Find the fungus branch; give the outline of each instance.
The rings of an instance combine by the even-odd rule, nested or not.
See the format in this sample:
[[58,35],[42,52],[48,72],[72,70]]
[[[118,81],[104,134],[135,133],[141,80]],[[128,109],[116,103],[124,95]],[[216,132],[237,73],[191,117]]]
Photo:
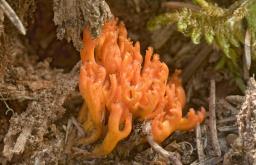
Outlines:
[[78,142],[81,144],[90,144],[105,136],[103,143],[92,152],[92,156],[100,156],[105,155],[111,152],[120,140],[124,139],[130,134],[132,127],[132,118],[137,118],[151,122],[153,140],[159,143],[163,141],[175,131],[180,130],[184,131],[192,129],[199,123],[203,121],[205,114],[204,107],[197,114],[191,108],[186,118],[182,117],[182,109],[185,104],[185,95],[180,78],[180,71],[176,70],[168,82],[169,71],[167,65],[161,62],[158,54],[153,54],[153,49],[149,47],[146,53],[144,61],[140,51],[140,45],[137,41],[134,45],[127,36],[127,32],[123,23],[118,24],[117,20],[113,19],[103,25],[102,33],[96,39],[89,33],[89,28],[85,28],[83,38],[84,42],[84,46],[81,52],[82,65],[80,71],[80,80],[79,84],[80,92],[83,97],[85,102],[81,109],[79,116],[79,120],[83,125],[84,130],[89,134]]

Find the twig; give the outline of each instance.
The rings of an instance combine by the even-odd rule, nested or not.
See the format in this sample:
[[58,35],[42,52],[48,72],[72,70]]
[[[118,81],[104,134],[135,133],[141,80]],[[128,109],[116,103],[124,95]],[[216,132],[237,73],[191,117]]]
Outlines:
[[222,160],[222,157],[207,157],[202,163],[202,164],[196,161],[196,162],[191,163],[191,165],[215,165],[219,164]]
[[140,8],[140,0],[133,0],[134,6],[135,4],[135,9],[137,13],[140,13],[141,9]]
[[182,79],[185,84],[190,78],[193,74],[199,67],[207,58],[212,51],[212,49],[208,46],[206,45],[202,47],[204,48],[199,52],[195,58],[193,58],[193,61],[189,63],[189,64],[184,70],[182,75]]
[[71,119],[73,125],[77,128],[79,136],[82,137],[86,136],[85,135],[85,133],[82,127],[81,127],[79,122],[72,116]]
[[[70,130],[67,137],[67,141],[66,141],[64,149],[64,153],[69,154],[70,154],[72,150],[72,146],[73,147],[77,136],[76,133],[75,129],[71,129],[73,130]],[[72,122],[71,119],[70,122]]]
[[209,109],[209,126],[211,138],[212,144],[213,149],[216,156],[221,156],[221,151],[218,139],[216,125],[216,97],[215,90],[216,92],[215,80],[212,79],[210,82],[210,92]]
[[201,131],[201,126],[198,124],[196,128],[196,143],[198,156],[199,164],[203,165],[203,163],[205,160],[204,148],[203,145]]
[[0,6],[4,12],[10,20],[20,32],[24,35],[26,35],[26,30],[24,26],[17,15],[16,14],[15,12],[5,0],[0,0]]
[[228,96],[225,98],[228,102],[239,105],[243,103],[245,99],[245,97],[244,96],[236,95],[232,95]]
[[238,119],[234,116],[230,116],[232,117],[229,117],[222,119],[217,122],[219,124],[223,124],[229,122],[234,122]]
[[72,69],[69,74],[74,75],[78,72],[81,65],[81,61],[77,62],[76,64]]
[[162,7],[173,9],[182,8],[188,8],[192,10],[193,11],[199,11],[200,9],[201,8],[197,6],[192,4],[181,2],[163,2],[162,5]]
[[69,132],[70,134],[72,127],[72,120],[70,119],[68,119],[68,122],[66,128],[65,140],[65,144],[67,144]]
[[147,136],[147,140],[148,142],[155,151],[160,154],[165,158],[169,159],[174,165],[182,165],[182,164],[177,155],[178,154],[172,153],[174,152],[169,152],[164,149],[158,144],[153,140],[153,137],[151,133],[151,126],[150,122],[146,122],[144,126],[143,127],[143,131]]
[[236,126],[225,126],[221,127],[218,127],[218,131],[223,132],[237,132],[238,131],[238,127]]
[[[65,143],[66,147],[65,145],[65,153],[70,153],[73,146],[74,144],[74,140],[76,136],[77,138],[77,133],[75,132],[78,132],[78,137],[83,137],[85,136],[85,132],[84,131],[77,120],[72,116],[71,117],[68,121],[66,130]],[[74,129],[73,124],[76,127],[77,131]]]
[[89,152],[80,148],[76,147],[72,147],[72,149],[74,152],[74,156],[79,157],[86,158],[87,156],[87,159],[90,155],[90,158],[94,158],[95,157],[91,156],[91,152]]
[[[2,100],[4,103],[7,109],[5,113],[5,115],[8,115],[9,112],[11,112],[11,114],[14,114],[14,110],[11,108],[9,106],[5,100]],[[2,94],[0,92],[0,97],[4,99]]]
[[239,110],[234,107],[228,102],[224,99],[220,99],[218,102],[221,106],[227,110],[231,111],[233,114],[236,114],[238,111]]
[[0,98],[0,101],[4,101],[19,100],[36,100],[36,98],[35,97],[25,96],[16,96],[12,97],[13,96],[9,97]]

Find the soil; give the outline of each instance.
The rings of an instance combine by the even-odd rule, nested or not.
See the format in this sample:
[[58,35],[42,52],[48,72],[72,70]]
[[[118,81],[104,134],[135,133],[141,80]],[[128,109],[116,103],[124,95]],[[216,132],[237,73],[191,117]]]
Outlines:
[[[146,26],[148,21],[155,16],[168,10],[160,6],[165,0],[106,0],[107,5],[101,0],[76,1],[60,0],[21,0],[15,1],[8,1],[27,29],[27,34],[23,37],[6,16],[2,22],[3,15],[0,11],[0,110],[0,164],[105,164],[170,164],[170,161],[154,150],[149,144],[145,143],[142,127],[143,123],[137,121],[130,136],[121,142],[111,154],[103,158],[88,158],[73,153],[71,139],[76,137],[73,132],[77,129],[69,125],[77,116],[83,100],[79,93],[78,86],[80,61],[79,52],[81,45],[81,38],[82,30],[85,25],[90,25],[92,32],[95,36],[100,33],[100,28],[104,21],[113,15],[125,23],[130,38],[134,41],[140,41],[143,53],[151,45],[160,56],[167,65],[172,73],[176,67],[182,70],[183,85],[187,94],[187,107],[198,107],[203,106],[209,109],[207,118],[203,124],[195,130],[187,132],[177,132],[160,144],[166,151],[176,153],[183,164],[251,164],[255,163],[255,139],[245,140],[249,137],[255,137],[255,93],[256,86],[254,80],[250,79],[245,94],[238,88],[228,70],[214,70],[215,65],[222,54],[214,45],[208,45],[203,42],[198,45],[193,44],[190,39],[178,32],[175,25],[169,25],[159,31],[149,32]],[[84,147],[76,148],[76,152],[90,151],[96,144]],[[220,148],[215,147],[216,142]],[[250,128],[244,126],[250,124]]]

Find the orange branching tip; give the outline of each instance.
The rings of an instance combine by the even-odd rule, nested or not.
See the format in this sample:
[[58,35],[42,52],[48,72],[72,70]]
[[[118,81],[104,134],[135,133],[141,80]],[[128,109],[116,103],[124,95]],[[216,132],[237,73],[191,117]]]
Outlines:
[[203,121],[205,114],[205,109],[203,108],[197,113],[191,108],[186,117],[182,117],[182,110],[185,104],[185,93],[180,78],[180,71],[177,69],[168,82],[169,70],[165,63],[161,62],[158,54],[153,54],[153,49],[149,47],[146,53],[144,61],[140,51],[140,45],[137,41],[134,45],[127,37],[127,32],[123,23],[119,23],[115,18],[105,23],[101,35],[94,39],[86,27],[83,34],[84,47],[81,52],[82,65],[80,71],[80,77],[79,88],[85,102],[79,113],[79,120],[82,124],[88,136],[80,139],[79,143],[84,144],[89,144],[94,142],[103,137],[105,137],[102,144],[91,153],[96,156],[106,155],[112,151],[119,141],[127,137],[130,133],[132,129],[132,118],[137,118],[151,121],[153,139],[160,143],[177,130],[190,130]]

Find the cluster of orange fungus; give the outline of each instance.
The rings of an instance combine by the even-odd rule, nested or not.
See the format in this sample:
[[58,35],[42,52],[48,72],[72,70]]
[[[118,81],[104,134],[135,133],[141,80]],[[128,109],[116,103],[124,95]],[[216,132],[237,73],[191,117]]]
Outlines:
[[79,88],[85,102],[80,111],[79,120],[83,125],[83,127],[87,134],[84,138],[80,139],[79,143],[84,144],[92,143],[103,137],[105,138],[101,144],[91,153],[99,156],[108,154],[112,151],[119,141],[127,137],[130,133],[132,129],[132,122],[133,118],[150,121],[152,129],[152,134],[155,141],[160,143],[176,130],[190,130],[203,121],[206,112],[203,108],[196,114],[194,110],[190,109],[186,118],[182,117],[182,109],[185,103],[185,94],[179,77],[180,71],[176,71],[168,80],[169,70],[165,63],[160,62],[159,55],[153,53],[152,47],[147,49],[144,61],[140,51],[140,45],[137,41],[134,45],[127,37],[127,32],[123,23],[118,23],[113,19],[104,24],[101,35],[94,39],[87,28],[85,28],[83,36],[84,47],[81,52],[82,65],[80,71],[80,77]]

